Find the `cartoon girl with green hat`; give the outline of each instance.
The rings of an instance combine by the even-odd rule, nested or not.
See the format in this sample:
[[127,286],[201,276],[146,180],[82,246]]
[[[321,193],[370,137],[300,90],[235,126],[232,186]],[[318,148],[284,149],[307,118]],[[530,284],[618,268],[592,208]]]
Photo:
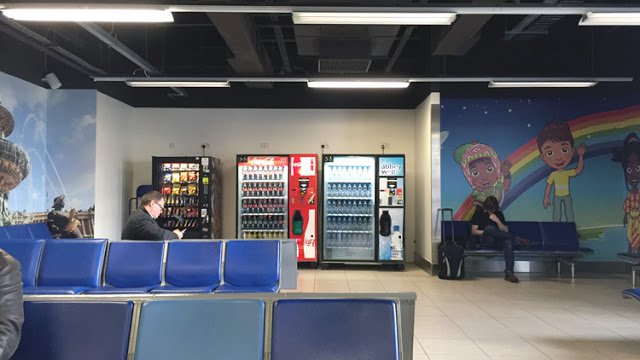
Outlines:
[[496,197],[501,205],[505,194],[509,189],[511,182],[511,172],[510,174],[511,163],[507,160],[501,163],[497,154],[493,148],[487,145],[475,141],[459,146],[454,152],[454,158],[456,162],[460,164],[464,175],[473,190],[471,194],[474,205],[481,205],[484,200],[490,196]]

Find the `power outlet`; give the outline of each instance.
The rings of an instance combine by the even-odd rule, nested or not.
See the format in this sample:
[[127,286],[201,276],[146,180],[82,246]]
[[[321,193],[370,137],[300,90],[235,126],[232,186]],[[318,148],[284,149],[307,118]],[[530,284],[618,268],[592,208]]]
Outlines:
[[380,144],[380,148],[385,151],[390,149],[391,148],[390,143],[389,143],[384,142]]
[[329,144],[327,143],[322,143],[321,146],[321,148],[325,150],[329,149]]
[[268,143],[260,143],[260,149],[270,149],[270,144]]

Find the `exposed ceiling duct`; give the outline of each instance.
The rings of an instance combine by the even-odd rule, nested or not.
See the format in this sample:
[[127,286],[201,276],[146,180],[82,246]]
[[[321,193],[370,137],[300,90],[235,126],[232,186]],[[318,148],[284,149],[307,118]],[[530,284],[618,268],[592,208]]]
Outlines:
[[384,58],[388,57],[392,46],[398,35],[400,26],[348,26],[326,25],[295,25],[294,29],[298,55],[303,56],[318,57],[318,72],[323,73],[332,73],[355,74],[368,72],[373,57]]
[[[234,57],[228,58],[229,64],[237,74],[246,75],[269,75],[273,74],[273,70],[271,62],[259,40],[258,34],[249,15],[245,14],[211,13],[206,14],[211,20],[226,43]],[[248,83],[247,86],[258,87],[270,87],[270,84],[264,84]]]
[[441,56],[451,55],[454,56],[461,56],[466,54],[477,42],[480,38],[480,32],[492,16],[490,15],[469,15],[465,16],[459,16],[455,23],[447,31],[440,39],[437,43],[432,55]]
[[[529,40],[548,35],[549,29],[564,16],[559,15],[528,15],[509,31],[505,35],[505,40]],[[557,4],[558,0],[546,0],[542,3],[549,5]],[[583,3],[581,2],[570,2],[573,4]]]
[[[441,27],[434,29],[434,36],[432,38],[433,50],[432,54],[436,56],[463,56],[477,43],[480,38],[480,32],[482,29],[492,17],[492,14],[478,14],[476,15],[468,15],[458,16],[457,20],[449,27]],[[496,6],[502,4],[504,0],[477,0],[472,2],[474,6]],[[439,30],[440,36],[436,35]]]

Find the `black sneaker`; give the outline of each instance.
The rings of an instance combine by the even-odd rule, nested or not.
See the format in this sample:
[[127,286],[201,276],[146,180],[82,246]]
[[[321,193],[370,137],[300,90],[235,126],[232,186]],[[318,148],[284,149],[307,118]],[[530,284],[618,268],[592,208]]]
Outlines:
[[505,275],[504,280],[508,281],[512,283],[518,283],[519,281],[519,280],[515,275],[513,272],[508,271],[504,273],[506,274]]

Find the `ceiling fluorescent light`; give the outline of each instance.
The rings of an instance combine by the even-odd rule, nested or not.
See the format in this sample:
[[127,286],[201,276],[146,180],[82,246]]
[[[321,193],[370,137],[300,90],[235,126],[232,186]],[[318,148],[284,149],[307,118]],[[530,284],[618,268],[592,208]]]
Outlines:
[[456,14],[451,12],[440,13],[434,12],[410,12],[405,13],[399,12],[292,12],[293,20],[294,24],[326,24],[349,25],[449,25],[456,19]]
[[490,81],[489,88],[563,88],[577,88],[592,87],[598,83],[595,81]]
[[150,23],[173,22],[173,17],[171,12],[167,10],[153,9],[117,8],[49,8],[15,8],[2,10],[3,15],[18,21],[68,22],[113,22]]
[[611,25],[609,26],[632,25],[640,25],[640,12],[620,12],[600,13],[588,12],[580,19],[579,25],[596,26],[604,26]]
[[309,88],[331,88],[354,89],[379,89],[402,88],[407,88],[411,82],[407,81],[328,81],[317,80],[313,81],[308,81],[307,84]]
[[131,80],[126,82],[126,84],[131,87],[199,87],[204,88],[227,87],[231,87],[228,81],[165,81],[157,81],[141,80],[137,81]]

